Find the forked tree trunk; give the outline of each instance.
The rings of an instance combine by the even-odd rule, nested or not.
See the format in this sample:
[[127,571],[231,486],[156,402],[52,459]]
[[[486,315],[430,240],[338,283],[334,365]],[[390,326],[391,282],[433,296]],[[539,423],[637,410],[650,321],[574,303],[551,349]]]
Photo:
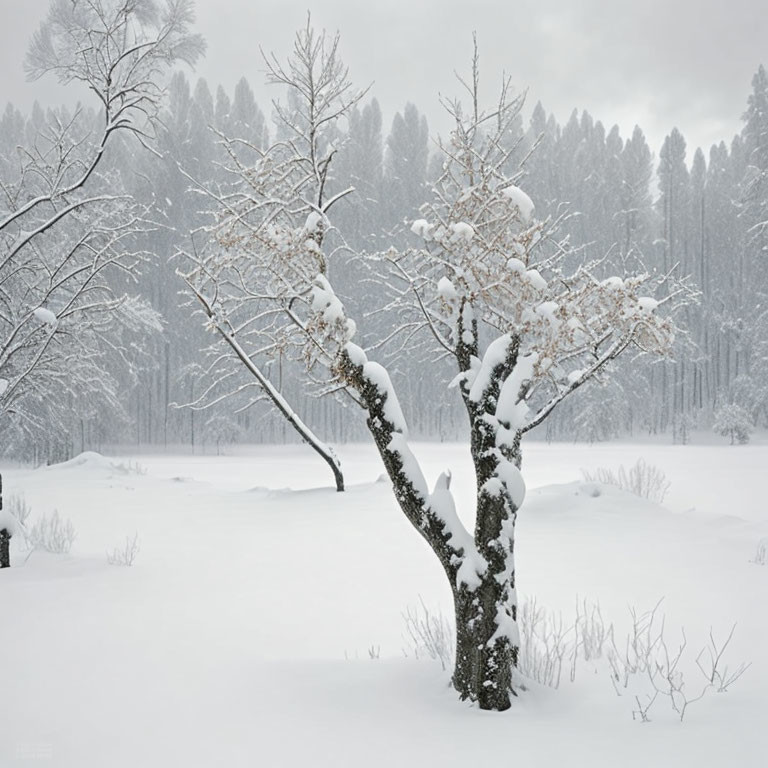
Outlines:
[[[394,423],[386,402],[391,394],[380,389],[381,373],[371,377],[364,354],[359,349],[352,359],[347,352],[341,364],[344,377],[356,389],[368,411],[367,423],[394,487],[394,493],[404,514],[437,555],[453,591],[456,623],[456,661],[452,682],[461,698],[476,702],[481,709],[500,711],[508,709],[513,695],[512,674],[517,661],[519,643],[516,624],[515,572],[513,558],[514,525],[517,511],[505,483],[498,479],[499,459],[475,450],[479,444],[473,440],[473,453],[478,474],[477,526],[473,537],[455,521],[447,520],[435,498],[437,491],[429,493],[399,424]],[[496,477],[495,485],[485,486],[487,477]],[[466,567],[474,562],[481,563],[481,568]]]
[[[468,594],[454,590],[456,613],[456,665],[453,682],[462,697],[477,701],[480,708],[501,711],[510,707],[510,696],[514,696],[512,674],[518,659],[517,600],[515,587],[514,540],[520,489],[514,485],[517,477],[524,493],[519,470],[521,459],[519,434],[510,445],[498,439],[499,422],[494,417],[500,391],[500,384],[514,368],[518,360],[519,342],[512,338],[507,348],[505,358],[497,364],[479,398],[470,398],[470,388],[464,383],[460,388],[470,422],[472,458],[477,482],[475,543],[488,567],[474,591]],[[456,350],[461,371],[470,371],[472,359],[479,357],[477,320],[465,328],[463,307],[459,316],[458,335],[462,339]],[[469,330],[472,341],[464,341],[464,330]]]

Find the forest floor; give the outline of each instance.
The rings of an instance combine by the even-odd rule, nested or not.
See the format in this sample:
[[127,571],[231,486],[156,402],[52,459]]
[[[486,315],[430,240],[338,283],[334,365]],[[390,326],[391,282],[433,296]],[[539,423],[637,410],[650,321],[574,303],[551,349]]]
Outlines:
[[[630,608],[640,615],[658,605],[654,633],[664,616],[664,636],[671,658],[687,638],[679,669],[690,700],[707,685],[695,659],[713,635],[719,648],[737,624],[719,669],[751,665],[726,693],[711,688],[680,717],[663,692],[649,705],[654,689],[647,674],[632,675],[627,687],[612,682],[608,641],[600,658],[577,662],[573,683],[567,646],[559,689],[528,681],[507,713],[486,713],[458,700],[441,665],[414,649],[402,613],[421,604],[450,617],[450,592],[436,559],[398,511],[372,447],[353,445],[340,447],[349,491],[336,495],[321,464],[305,446],[253,447],[228,456],[149,455],[110,457],[87,453],[65,464],[36,469],[8,468],[3,473],[4,497],[22,493],[32,509],[28,524],[55,510],[73,523],[78,537],[65,556],[25,550],[15,537],[12,568],[0,572],[0,767],[50,765],[58,768],[199,767],[494,766],[621,768],[763,767],[768,764],[768,567],[752,561],[768,531],[768,507],[763,487],[768,471],[768,443],[748,446],[684,446],[614,443],[593,446],[531,443],[525,448],[523,474],[529,490],[518,520],[517,569],[520,596],[561,615],[564,627],[575,621],[577,598],[596,604],[621,656],[633,625]],[[581,468],[630,466],[641,457],[664,472],[671,484],[663,507],[624,491],[583,481]],[[450,466],[459,509],[472,510],[473,484],[467,449],[462,445],[416,443],[414,449],[430,482]],[[105,553],[137,534],[141,547],[133,567],[110,566]],[[657,642],[653,663],[665,663]]]

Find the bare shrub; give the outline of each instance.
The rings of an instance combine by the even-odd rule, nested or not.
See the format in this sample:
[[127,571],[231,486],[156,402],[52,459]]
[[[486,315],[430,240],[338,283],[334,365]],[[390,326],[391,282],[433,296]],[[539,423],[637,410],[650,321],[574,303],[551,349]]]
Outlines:
[[376,660],[380,659],[381,647],[378,645],[372,645],[367,649],[368,655],[370,660]]
[[571,657],[574,644],[574,626],[564,626],[562,616],[542,608],[533,597],[521,602],[518,612],[518,625],[520,633],[520,647],[518,655],[518,670],[523,676],[550,687],[559,688],[564,660]]
[[75,529],[70,520],[62,518],[56,509],[50,518],[45,515],[37,521],[29,531],[27,538],[29,543],[33,549],[41,549],[56,554],[65,554],[69,552],[76,537]]
[[752,558],[750,562],[760,565],[764,565],[768,564],[768,538],[764,538],[759,541],[757,547],[754,557]]
[[628,471],[622,464],[616,471],[609,468],[600,467],[591,472],[582,468],[582,474],[586,482],[596,482],[617,487],[660,504],[662,503],[670,487],[670,483],[663,472],[658,467],[646,463],[641,457]]
[[[711,692],[725,692],[744,674],[750,665],[742,662],[733,669],[724,663],[724,657],[734,635],[735,624],[724,642],[717,642],[711,630],[706,644],[694,659],[689,653],[685,629],[681,630],[681,641],[675,647],[668,642],[664,617],[660,612],[661,600],[649,611],[641,613],[630,607],[631,626],[623,641],[617,642],[613,623],[605,623],[599,604],[577,597],[574,622],[565,624],[560,613],[544,609],[533,597],[521,601],[517,617],[520,636],[518,671],[523,677],[549,687],[558,688],[567,669],[571,682],[575,681],[577,667],[587,662],[593,671],[606,670],[617,695],[630,697],[633,702],[632,717],[641,722],[649,722],[652,708],[659,701],[666,700],[682,722],[690,706]],[[439,612],[431,612],[420,598],[419,606],[408,608],[403,615],[411,652],[417,659],[427,657],[440,662],[444,670],[452,667],[454,656],[453,622]],[[698,682],[689,679],[691,671]],[[704,679],[696,678],[697,670]]]
[[[580,658],[590,660],[602,657],[604,646],[612,632],[612,626],[606,626],[598,604],[577,600],[575,622],[566,625],[561,614],[541,607],[535,598],[527,598],[520,603],[517,618],[520,635],[520,645],[518,657],[518,671],[525,677],[542,685],[559,688],[565,664],[570,670],[571,681],[575,679],[576,661]],[[444,670],[452,667],[455,653],[453,621],[447,618],[439,611],[430,611],[421,599],[418,606],[408,608],[403,615],[410,652],[417,658],[427,657],[440,662]]]
[[142,476],[147,474],[146,468],[139,461],[128,460],[130,461],[120,463],[112,462],[112,465],[114,469],[125,474],[132,474]]
[[621,696],[623,691],[630,691],[635,703],[633,718],[642,722],[650,722],[650,711],[657,700],[666,698],[682,722],[690,705],[700,700],[710,692],[724,693],[749,669],[750,663],[741,663],[733,670],[724,664],[724,655],[734,635],[735,624],[731,629],[725,641],[718,644],[711,629],[708,643],[695,658],[695,665],[704,678],[704,682],[689,685],[683,669],[688,643],[685,630],[681,629],[681,639],[676,648],[669,645],[665,631],[665,618],[658,613],[661,601],[650,611],[640,614],[631,608],[632,628],[621,651],[613,640],[607,656],[611,672],[611,679],[617,694]]
[[128,566],[132,566],[140,550],[140,542],[137,533],[132,537],[126,536],[123,544],[107,552],[107,562],[111,565]]
[[[406,632],[406,639],[409,644],[411,653],[417,658],[427,657],[440,662],[443,670],[447,670],[453,666],[455,655],[455,635],[453,623],[443,615],[441,611],[433,612],[425,605],[423,599],[419,596],[419,605],[415,607],[409,606],[403,614]],[[404,654],[408,656],[408,651],[404,648]]]
[[738,444],[743,445],[748,443],[754,427],[748,411],[743,407],[733,404],[725,404],[716,411],[713,429],[715,433],[725,437],[729,437],[731,445]]
[[31,507],[26,501],[24,497],[20,495],[11,495],[4,500],[4,508],[24,527],[31,512]]

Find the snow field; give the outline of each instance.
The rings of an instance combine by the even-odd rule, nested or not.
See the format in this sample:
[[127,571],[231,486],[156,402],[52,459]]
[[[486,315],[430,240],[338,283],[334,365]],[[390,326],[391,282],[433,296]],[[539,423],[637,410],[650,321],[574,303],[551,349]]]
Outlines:
[[[726,655],[729,665],[753,664],[728,693],[705,696],[680,723],[665,701],[653,704],[650,723],[633,722],[630,695],[616,696],[605,668],[579,667],[575,684],[565,678],[558,691],[531,684],[507,714],[482,713],[457,701],[439,664],[412,659],[400,614],[420,599],[450,615],[449,588],[432,553],[397,510],[371,446],[343,446],[339,450],[350,491],[336,495],[324,468],[306,447],[255,447],[231,456],[148,456],[107,458],[92,454],[55,467],[3,472],[5,494],[23,493],[33,510],[30,521],[55,509],[74,523],[78,536],[69,556],[13,551],[14,568],[0,573],[2,692],[0,699],[0,767],[28,765],[31,759],[55,766],[354,766],[511,764],[522,759],[528,766],[764,766],[763,724],[768,716],[768,665],[763,659],[768,627],[768,568],[750,562],[761,539],[768,536],[768,515],[757,486],[768,460],[768,446],[527,445],[522,472],[529,491],[517,525],[518,590],[572,622],[576,595],[598,602],[620,638],[631,624],[627,607],[650,610],[662,596],[669,646],[675,649],[683,626],[694,657],[712,627],[719,638],[738,625]],[[664,470],[672,484],[664,509],[615,489],[581,481],[580,468],[629,466],[640,456]],[[467,448],[455,444],[413,444],[430,486],[450,467],[459,512],[469,528],[473,486]],[[137,532],[142,548],[132,568],[109,566],[105,553]]]

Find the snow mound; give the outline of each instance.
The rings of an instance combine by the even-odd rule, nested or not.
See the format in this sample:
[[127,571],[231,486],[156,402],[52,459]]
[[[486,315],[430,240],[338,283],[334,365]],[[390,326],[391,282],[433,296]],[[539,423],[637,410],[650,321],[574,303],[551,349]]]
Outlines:
[[97,452],[91,451],[86,451],[67,461],[61,462],[56,464],[50,465],[49,469],[58,469],[82,467],[86,466],[91,467],[107,468],[112,469],[113,466],[110,460]]
[[129,462],[124,464],[122,461],[108,458],[94,451],[86,451],[69,460],[51,465],[45,468],[48,470],[65,470],[77,469],[96,470],[106,470],[111,473],[130,474],[144,474],[144,469],[137,464]]
[[601,511],[607,514],[631,516],[667,515],[671,514],[666,507],[613,485],[594,482],[577,481],[570,483],[549,485],[536,488],[528,492],[525,505],[525,512],[535,514],[565,514],[569,513],[580,514]]

